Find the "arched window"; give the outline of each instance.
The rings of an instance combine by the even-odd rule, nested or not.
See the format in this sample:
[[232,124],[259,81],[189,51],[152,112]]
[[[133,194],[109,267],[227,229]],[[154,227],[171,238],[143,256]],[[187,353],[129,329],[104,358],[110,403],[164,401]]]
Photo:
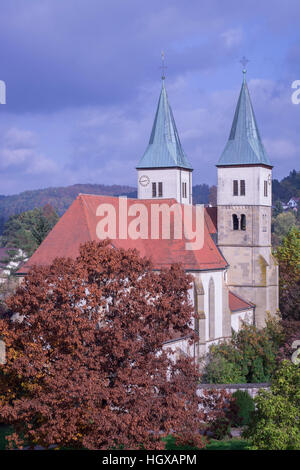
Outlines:
[[241,216],[241,230],[245,231],[246,229],[246,216],[247,215],[243,214]]
[[233,214],[232,217],[233,226],[233,230],[239,230],[239,222],[238,218],[236,214]]
[[209,304],[209,339],[215,339],[215,287],[214,283],[213,278],[210,278],[208,290],[209,296],[208,300]]

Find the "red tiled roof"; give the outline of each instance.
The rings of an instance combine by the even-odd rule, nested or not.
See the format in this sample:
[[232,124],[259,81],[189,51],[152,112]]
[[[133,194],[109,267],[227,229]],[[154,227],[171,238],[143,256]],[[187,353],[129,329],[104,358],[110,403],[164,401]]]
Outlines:
[[[61,218],[32,256],[18,272],[18,274],[25,274],[32,265],[48,265],[57,257],[68,257],[75,258],[79,253],[80,244],[92,240],[98,240],[96,233],[96,226],[101,218],[95,214],[99,204],[112,204],[115,209],[118,222],[119,218],[119,198],[107,196],[87,195],[80,194]],[[151,258],[155,269],[170,265],[177,262],[182,262],[186,270],[199,270],[222,269],[228,265],[209,234],[209,219],[205,215],[204,238],[203,248],[196,250],[185,250],[186,239],[162,239],[160,233],[160,238],[156,240],[150,239],[112,239],[113,246],[127,249],[136,248],[142,256]],[[147,200],[127,199],[128,208],[134,204],[141,203],[148,208],[148,214],[151,214],[150,205],[164,202],[170,206],[177,202],[173,199],[157,200]],[[128,217],[128,223],[137,216]],[[192,212],[195,214],[195,205]]]
[[237,295],[230,291],[229,292],[229,307],[232,313],[233,312],[235,311],[252,309],[256,306],[255,305],[249,302],[247,302]]
[[205,219],[208,227],[209,233],[213,234],[217,233],[217,207],[206,207],[205,210]]

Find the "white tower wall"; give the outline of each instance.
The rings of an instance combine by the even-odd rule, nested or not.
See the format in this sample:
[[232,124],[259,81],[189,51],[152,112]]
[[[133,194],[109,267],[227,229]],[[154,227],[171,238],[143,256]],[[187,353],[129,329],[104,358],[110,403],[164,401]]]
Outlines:
[[[158,168],[156,169],[138,169],[138,199],[152,199],[173,198],[177,200],[177,202],[185,204],[192,204],[192,172],[179,168]],[[153,197],[152,188],[152,183],[156,183],[156,198]],[[162,183],[162,196],[158,196],[158,183]]]

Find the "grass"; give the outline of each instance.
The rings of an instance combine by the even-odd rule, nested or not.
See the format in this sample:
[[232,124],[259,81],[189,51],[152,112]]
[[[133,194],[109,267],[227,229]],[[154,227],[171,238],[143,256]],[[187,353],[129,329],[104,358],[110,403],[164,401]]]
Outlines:
[[247,441],[242,439],[234,438],[235,439],[221,440],[222,441],[215,440],[211,440],[210,444],[206,446],[205,450],[248,450],[250,445],[251,444]]
[[[247,450],[250,444],[248,441],[241,439],[236,438],[232,439],[227,439],[221,440],[211,440],[210,443],[202,450]],[[7,443],[6,437],[14,431],[11,426],[4,425],[0,425],[0,451],[6,449]],[[175,445],[175,441],[174,437],[170,436],[165,440],[166,444],[165,449],[168,450],[194,450],[198,448],[187,446],[178,447]]]
[[[228,439],[218,440],[212,439],[210,442],[203,450],[245,450],[249,449],[250,443],[247,441],[242,439],[236,438],[231,439],[227,438]],[[172,436],[168,436],[166,440],[166,445],[165,450],[193,450],[198,449],[195,447],[187,446],[177,447],[175,444],[175,440]]]

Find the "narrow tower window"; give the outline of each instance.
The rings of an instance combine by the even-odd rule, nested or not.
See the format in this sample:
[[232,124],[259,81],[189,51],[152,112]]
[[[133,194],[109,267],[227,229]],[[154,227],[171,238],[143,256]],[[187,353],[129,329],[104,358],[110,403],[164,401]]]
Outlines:
[[160,182],[158,184],[158,197],[162,197],[163,195],[163,184],[164,183]]
[[187,184],[188,183],[184,182],[182,184],[182,190],[183,198],[186,198],[187,196]]
[[264,181],[264,196],[267,197],[268,195],[268,181]]
[[238,196],[238,180],[233,180],[233,194],[234,196]]
[[240,180],[240,195],[243,196],[245,195],[245,180]]
[[215,339],[215,289],[214,282],[212,278],[210,278],[208,291],[209,295],[209,339]]
[[241,230],[245,231],[246,229],[246,216],[247,215],[243,214],[241,216]]
[[239,230],[239,222],[238,218],[236,214],[233,214],[232,217],[233,226],[233,230]]
[[153,198],[157,196],[156,187],[156,183],[152,183],[152,196]]

